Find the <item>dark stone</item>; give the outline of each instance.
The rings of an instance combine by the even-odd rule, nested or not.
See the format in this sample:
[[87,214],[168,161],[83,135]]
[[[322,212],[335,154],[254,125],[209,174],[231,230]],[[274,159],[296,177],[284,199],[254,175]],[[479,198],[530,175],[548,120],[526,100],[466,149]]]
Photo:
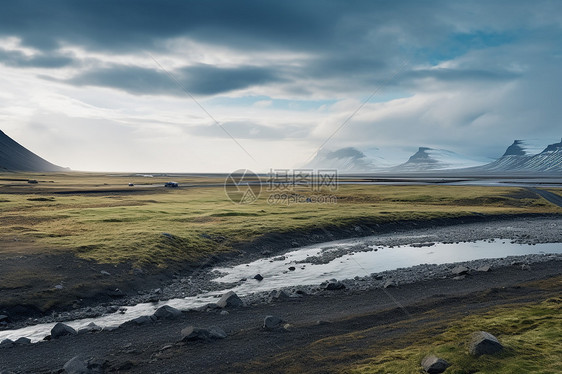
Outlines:
[[140,326],[154,323],[156,319],[156,317],[152,316],[141,316],[129,321],[132,324]]
[[179,310],[170,306],[166,305],[163,306],[159,308],[158,308],[154,314],[154,316],[158,319],[176,319],[182,316],[182,312]]
[[297,269],[293,266],[292,266],[288,268],[288,270],[293,271],[294,271]]
[[344,289],[346,288],[344,284],[339,281],[335,280],[336,279],[331,279],[325,287],[326,290],[337,290]]
[[262,281],[264,279],[262,275],[261,274],[257,274],[252,278],[257,280],[259,281]]
[[456,266],[450,271],[456,276],[468,274],[469,270],[467,267],[460,265]]
[[52,329],[50,334],[52,339],[57,339],[63,336],[71,335],[75,335],[77,334],[76,330],[69,326],[65,324],[58,322]]
[[14,341],[15,346],[16,345],[27,345],[31,344],[31,339],[25,337],[21,337]]
[[218,307],[222,308],[233,307],[240,307],[244,305],[243,301],[232,291],[229,291],[221,297],[219,301],[216,303]]
[[444,360],[434,355],[428,355],[421,361],[421,365],[426,372],[430,374],[439,374],[444,372],[451,364]]
[[271,315],[265,317],[263,325],[263,328],[267,330],[277,330],[282,329],[284,321],[280,318],[276,316],[271,316]]
[[5,339],[0,342],[0,348],[9,348],[13,346],[14,346],[14,342],[10,339]]
[[494,354],[499,352],[503,350],[503,346],[496,337],[489,333],[484,331],[480,331],[472,334],[471,340],[469,344],[469,351],[472,355],[477,356],[488,354]]
[[191,341],[210,341],[216,339],[223,339],[227,337],[226,332],[220,328],[216,326],[212,326],[208,328],[198,328],[193,326],[189,326],[181,330],[182,341],[186,342]]

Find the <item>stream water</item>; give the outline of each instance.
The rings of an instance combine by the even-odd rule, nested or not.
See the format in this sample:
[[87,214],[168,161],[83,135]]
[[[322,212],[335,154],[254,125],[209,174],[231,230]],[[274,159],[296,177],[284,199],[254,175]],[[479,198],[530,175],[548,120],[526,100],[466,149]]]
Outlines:
[[[231,290],[242,296],[262,291],[268,291],[292,286],[319,284],[328,279],[335,278],[339,280],[423,264],[441,264],[468,261],[480,259],[546,253],[562,253],[562,243],[551,243],[531,245],[514,243],[500,240],[470,242],[450,244],[438,243],[428,247],[405,246],[390,248],[369,245],[368,238],[323,243],[293,250],[281,256],[266,258],[232,267],[218,267],[213,270],[217,275],[214,282],[229,283],[239,282],[243,277],[247,280],[232,288],[214,292],[203,293],[194,297],[173,299],[156,303],[144,303],[126,307],[125,313],[113,313],[98,317],[64,322],[77,330],[84,328],[92,322],[101,327],[107,328],[116,327],[125,322],[140,316],[153,314],[156,309],[163,305],[168,305],[183,310],[194,309],[215,301],[224,293]],[[7,338],[15,340],[21,337],[28,337],[34,342],[40,341],[49,334],[55,323],[46,323],[13,330],[0,331],[0,341]],[[352,252],[321,263],[306,260],[310,257],[351,248]],[[251,277],[259,273],[265,278],[260,282]],[[363,246],[363,251],[352,251]]]

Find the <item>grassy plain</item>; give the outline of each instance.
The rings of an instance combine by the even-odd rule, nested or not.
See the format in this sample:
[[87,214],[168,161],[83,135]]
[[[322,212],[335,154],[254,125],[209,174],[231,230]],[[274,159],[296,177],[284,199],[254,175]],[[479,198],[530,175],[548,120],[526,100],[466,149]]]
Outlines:
[[[7,174],[0,174],[0,241],[32,242],[47,250],[68,250],[83,258],[103,263],[129,262],[162,266],[168,261],[193,261],[210,254],[230,250],[235,243],[247,242],[269,233],[282,233],[328,226],[348,227],[356,223],[380,223],[404,220],[420,220],[481,214],[562,213],[562,209],[519,188],[456,186],[440,186],[340,185],[337,190],[314,191],[300,187],[289,193],[301,196],[328,196],[337,198],[336,203],[321,203],[269,204],[266,197],[271,193],[264,190],[256,203],[243,205],[235,204],[225,195],[222,177],[208,176],[174,177],[166,176],[149,178],[140,176],[81,173],[55,174]],[[180,189],[156,187],[171,179],[180,183]],[[28,184],[27,179],[36,179],[38,184]]]

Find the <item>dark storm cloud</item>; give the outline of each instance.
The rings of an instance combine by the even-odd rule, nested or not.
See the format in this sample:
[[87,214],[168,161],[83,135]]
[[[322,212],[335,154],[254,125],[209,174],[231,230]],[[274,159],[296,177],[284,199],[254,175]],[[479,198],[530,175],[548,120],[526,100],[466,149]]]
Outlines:
[[8,66],[17,67],[60,68],[73,64],[74,60],[70,57],[61,55],[56,53],[28,56],[19,51],[11,51],[0,49],[0,63]]
[[[78,86],[93,86],[117,88],[132,94],[143,95],[156,95],[160,94],[175,95],[185,95],[182,90],[164,71],[125,65],[115,65],[108,67],[89,70],[63,82]],[[190,93],[202,95],[208,95],[227,92],[252,86],[279,80],[275,73],[267,69],[255,67],[220,68],[209,65],[199,65],[183,68],[173,74]],[[42,77],[48,79],[53,78]]]
[[247,88],[256,85],[269,83],[280,80],[275,71],[269,69],[254,67],[219,68],[209,65],[199,65],[182,69],[186,88],[194,93],[209,95]]
[[251,45],[263,47],[265,43],[309,46],[328,41],[331,36],[331,29],[345,5],[334,1],[283,2],[271,1],[178,1],[165,0],[160,1],[136,0],[65,1],[61,0],[46,1],[19,0],[3,2],[0,17],[0,34],[6,36],[20,36],[25,44],[41,49],[55,48],[60,43],[66,42],[78,44],[101,50],[134,50],[150,48],[160,40],[189,35],[196,39],[214,42]]

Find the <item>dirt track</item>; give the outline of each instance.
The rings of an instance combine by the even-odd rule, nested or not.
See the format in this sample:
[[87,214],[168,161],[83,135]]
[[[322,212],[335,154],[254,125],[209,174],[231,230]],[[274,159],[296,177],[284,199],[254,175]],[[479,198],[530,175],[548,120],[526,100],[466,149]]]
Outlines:
[[[486,273],[477,273],[460,281],[444,279],[407,285],[398,288],[373,290],[365,293],[337,291],[328,296],[313,295],[285,302],[231,310],[227,316],[216,312],[185,312],[180,320],[161,322],[146,326],[131,326],[98,333],[85,334],[27,346],[0,349],[0,368],[18,373],[47,373],[62,368],[65,362],[77,355],[107,360],[113,370],[130,367],[119,372],[145,373],[228,372],[282,372],[281,368],[267,367],[267,358],[326,337],[402,321],[412,321],[412,329],[424,327],[423,313],[432,309],[434,316],[443,321],[500,304],[535,301],[560,293],[559,282],[557,289],[541,289],[534,286],[519,286],[524,282],[560,276],[562,267],[559,260],[534,265],[531,270],[522,270],[520,266],[513,266]],[[207,343],[178,343],[181,329],[190,324],[202,327],[216,325],[222,327],[229,335],[226,339]],[[270,314],[279,316],[294,326],[286,332],[268,332],[261,329],[263,318]],[[386,331],[383,339],[397,339],[411,330]],[[308,367],[310,372],[326,372],[326,368]],[[327,324],[316,324],[319,320],[332,322]]]

